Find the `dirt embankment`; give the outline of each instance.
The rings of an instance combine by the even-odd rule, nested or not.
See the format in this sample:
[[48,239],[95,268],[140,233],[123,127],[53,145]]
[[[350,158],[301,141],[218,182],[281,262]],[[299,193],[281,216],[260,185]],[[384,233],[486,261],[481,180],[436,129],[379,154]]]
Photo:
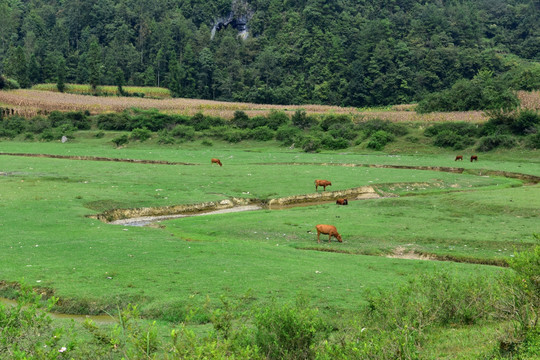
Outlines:
[[378,198],[381,196],[370,186],[365,186],[356,188],[338,191],[328,191],[310,194],[292,196],[267,200],[236,198],[232,198],[219,201],[192,204],[158,207],[151,207],[127,209],[112,209],[96,215],[91,215],[88,217],[97,219],[101,221],[116,224],[126,224],[124,220],[129,219],[134,222],[141,221],[154,221],[177,217],[190,216],[223,210],[230,210],[222,212],[246,211],[264,208],[277,209],[302,204],[306,205],[323,203],[335,200],[339,198],[346,197],[351,200]]

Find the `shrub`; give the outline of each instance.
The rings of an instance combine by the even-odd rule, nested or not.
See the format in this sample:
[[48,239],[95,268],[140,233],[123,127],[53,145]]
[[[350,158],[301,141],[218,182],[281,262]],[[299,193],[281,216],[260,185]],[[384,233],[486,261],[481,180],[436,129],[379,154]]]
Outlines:
[[292,115],[291,120],[292,125],[300,129],[308,129],[316,125],[317,124],[317,120],[315,117],[311,116],[307,116],[305,111],[303,110],[298,110]]
[[274,137],[275,132],[272,130],[267,126],[262,126],[256,128],[251,131],[251,136],[254,140],[261,141],[268,141],[273,139]]
[[99,139],[104,137],[105,136],[105,132],[101,131],[98,131],[94,136],[94,137]]
[[396,136],[403,136],[407,134],[408,130],[406,126],[402,124],[393,123],[387,120],[375,119],[370,120],[358,123],[356,127],[359,130],[363,131],[366,137],[368,137],[378,131],[383,130]]
[[283,112],[281,111],[271,110],[267,117],[266,125],[271,129],[275,131],[276,130],[280,127],[289,123],[290,121],[289,117]]
[[328,334],[329,328],[321,319],[318,315],[318,310],[310,305],[304,298],[299,297],[294,306],[288,305],[281,306],[274,304],[270,307],[261,310],[255,317],[255,335],[256,343],[268,359],[308,359],[314,357],[313,347],[318,337],[324,337]]
[[8,89],[12,90],[15,89],[20,89],[21,87],[18,81],[14,79],[10,78],[8,78],[6,79],[5,88]]
[[52,125],[50,120],[49,119],[42,116],[35,116],[28,121],[27,130],[37,134],[42,132],[46,129],[51,127]]
[[328,134],[323,137],[322,141],[322,145],[325,149],[334,150],[344,149],[349,147],[349,143],[346,139],[340,138],[335,138]]
[[371,138],[367,145],[367,147],[379,151],[383,149],[388,143],[393,141],[395,137],[391,134],[383,130],[379,130],[371,136]]
[[308,135],[299,139],[300,140],[302,149],[306,152],[318,152],[322,146],[322,142],[320,138],[310,135]]
[[158,131],[158,138],[157,142],[160,144],[166,145],[173,144],[176,142],[175,138],[172,136],[170,134],[166,129],[161,129],[163,130]]
[[0,129],[3,129],[10,133],[12,133],[16,135],[20,134],[25,131],[27,126],[27,122],[24,118],[17,116],[10,116],[0,121]]
[[129,142],[129,138],[127,134],[122,134],[124,135],[121,135],[112,139],[111,141],[117,146],[115,147],[119,147],[128,143]]
[[464,122],[445,122],[432,125],[428,127],[424,130],[424,135],[428,137],[433,137],[437,135],[442,132],[451,132],[456,134],[460,136],[476,136],[478,133],[478,128],[476,125]]
[[510,109],[515,108],[519,105],[519,101],[514,93],[510,90],[507,82],[501,78],[495,78],[490,71],[481,71],[471,80],[461,80],[456,82],[450,89],[437,93],[430,94],[419,103],[416,108],[416,112],[423,113],[438,111],[462,111],[475,110],[498,109]]
[[128,131],[132,129],[130,123],[129,116],[125,113],[111,113],[99,114],[97,118],[97,127],[102,130]]
[[171,130],[170,135],[177,138],[192,140],[195,136],[195,130],[192,126],[184,125],[177,125]]
[[533,134],[527,137],[525,142],[525,146],[530,149],[540,149],[540,131],[539,133]]
[[217,127],[224,126],[228,124],[224,119],[217,117],[212,117],[206,116],[201,113],[197,113],[191,118],[187,124],[193,126],[196,131],[200,131],[208,129],[212,127]]
[[250,134],[250,131],[246,129],[228,129],[223,135],[224,139],[229,142],[233,143],[237,143],[248,138]]
[[281,142],[285,145],[289,145],[295,142],[300,133],[300,130],[296,127],[295,127],[287,125],[280,127],[276,132],[276,139]]
[[326,115],[322,120],[320,124],[321,130],[322,128],[325,132],[332,128],[337,129],[343,127],[347,127],[347,128],[353,125],[350,117],[345,115],[335,115],[331,114],[333,115]]
[[540,113],[537,111],[526,109],[519,111],[519,112],[516,118],[510,125],[513,133],[517,135],[525,135],[537,132],[537,126],[540,125]]
[[145,128],[137,128],[132,130],[130,137],[131,139],[136,140],[143,142],[151,138],[152,134],[152,133],[149,129]]
[[481,138],[478,145],[476,149],[483,152],[490,151],[494,149],[499,147],[508,148],[512,148],[517,145],[517,141],[512,137],[508,135],[493,135],[491,136],[487,136]]
[[248,116],[245,112],[238,110],[234,112],[234,116],[231,120],[231,124],[236,127],[240,129],[246,129],[250,127],[250,121]]

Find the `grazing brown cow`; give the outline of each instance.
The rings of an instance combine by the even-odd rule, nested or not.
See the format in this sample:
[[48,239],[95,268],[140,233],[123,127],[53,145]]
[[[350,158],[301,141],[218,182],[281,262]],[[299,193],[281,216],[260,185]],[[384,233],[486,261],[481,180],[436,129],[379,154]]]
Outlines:
[[325,191],[326,187],[331,185],[333,184],[329,181],[325,180],[315,180],[315,184],[316,190],[317,192],[318,187],[321,186],[323,187],[323,191]]
[[455,161],[461,160],[462,162],[463,160],[463,156],[462,155],[458,155],[457,157],[456,155]]
[[471,162],[476,161],[478,161],[478,156],[474,155],[472,155],[470,159]]
[[331,237],[333,236],[340,242],[342,242],[342,238],[340,234],[337,231],[336,227],[332,225],[318,224],[320,225],[316,225],[318,243],[320,243],[320,234],[328,234],[329,236],[329,242],[331,242]]
[[215,163],[219,165],[220,166],[222,166],[222,164],[220,160],[216,158],[212,158],[211,160],[211,164]]
[[337,199],[336,202],[337,205],[348,205],[348,200],[346,199]]

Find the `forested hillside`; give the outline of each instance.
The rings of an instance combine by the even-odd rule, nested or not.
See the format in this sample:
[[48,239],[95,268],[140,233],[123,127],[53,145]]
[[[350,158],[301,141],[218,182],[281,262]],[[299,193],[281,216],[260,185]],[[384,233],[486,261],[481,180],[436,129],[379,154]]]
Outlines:
[[[387,0],[375,1],[353,0],[17,0],[0,0],[0,72],[25,87],[44,82],[85,83],[95,85],[140,85],[169,87],[175,96],[263,103],[292,104],[315,103],[354,106],[367,106],[418,101],[427,94],[447,89],[460,80],[473,78],[482,70],[495,77],[511,74],[513,88],[531,89],[531,77],[539,76],[540,46],[540,3],[536,0]],[[247,32],[237,25],[236,20],[246,21]]]

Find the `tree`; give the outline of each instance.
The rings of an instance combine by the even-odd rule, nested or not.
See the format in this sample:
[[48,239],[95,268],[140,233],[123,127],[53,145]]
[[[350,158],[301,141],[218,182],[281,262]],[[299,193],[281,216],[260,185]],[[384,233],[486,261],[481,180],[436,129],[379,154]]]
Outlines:
[[65,72],[66,62],[64,58],[60,57],[57,68],[57,87],[58,91],[63,93],[65,90]]
[[89,82],[92,88],[92,91],[95,92],[97,91],[97,87],[100,83],[101,75],[102,71],[101,56],[101,50],[99,45],[97,39],[94,39],[91,43],[89,48],[87,61],[89,76]]

